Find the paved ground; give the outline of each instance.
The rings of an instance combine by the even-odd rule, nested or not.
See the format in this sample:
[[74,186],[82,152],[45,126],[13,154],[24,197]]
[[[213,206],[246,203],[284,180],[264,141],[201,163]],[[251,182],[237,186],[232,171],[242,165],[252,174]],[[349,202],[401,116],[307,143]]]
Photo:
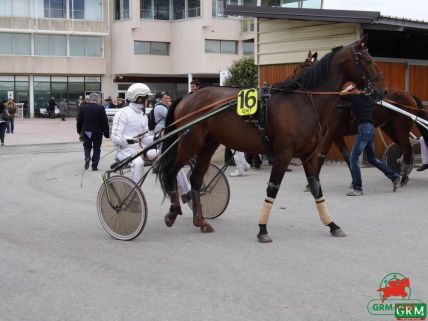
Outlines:
[[[312,197],[302,191],[305,184],[303,168],[293,166],[293,172],[287,174],[271,216],[269,231],[274,240],[272,244],[259,244],[256,240],[258,212],[263,199],[270,167],[264,165],[260,171],[251,170],[246,177],[230,178],[231,202],[225,214],[212,222],[216,233],[202,234],[192,226],[190,212],[186,207],[184,217],[179,217],[174,227],[168,229],[162,221],[169,204],[163,203],[160,188],[151,174],[143,187],[149,206],[149,220],[143,233],[132,242],[120,242],[109,237],[101,227],[96,212],[96,195],[101,182],[101,172],[88,171],[83,173],[82,146],[76,140],[74,121],[46,120],[17,121],[16,134],[6,135],[6,146],[0,149],[1,179],[2,184],[0,222],[0,320],[14,321],[32,320],[263,320],[325,320],[332,321],[395,320],[387,316],[371,316],[367,310],[368,301],[379,298],[377,290],[383,277],[392,272],[400,272],[410,277],[412,297],[428,302],[428,259],[426,255],[428,220],[426,205],[428,193],[428,173],[413,172],[408,186],[393,194],[391,183],[377,170],[368,167],[362,170],[365,189],[365,196],[352,198],[344,196],[350,181],[347,169],[341,164],[325,166],[321,177],[325,195],[333,218],[349,235],[345,238],[332,238],[319,221]],[[107,169],[114,155],[109,154],[100,162],[100,170]],[[103,144],[103,156],[111,150],[111,142]],[[25,137],[26,126],[34,134]],[[42,145],[25,145],[36,142],[51,143]]]

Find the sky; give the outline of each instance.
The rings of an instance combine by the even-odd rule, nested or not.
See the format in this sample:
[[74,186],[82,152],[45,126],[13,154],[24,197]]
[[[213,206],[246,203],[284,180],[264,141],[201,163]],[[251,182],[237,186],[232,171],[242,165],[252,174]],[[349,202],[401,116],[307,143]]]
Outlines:
[[324,0],[323,8],[326,9],[359,10],[370,11],[379,11],[384,16],[388,16],[412,19],[413,20],[424,20],[428,23],[428,0]]

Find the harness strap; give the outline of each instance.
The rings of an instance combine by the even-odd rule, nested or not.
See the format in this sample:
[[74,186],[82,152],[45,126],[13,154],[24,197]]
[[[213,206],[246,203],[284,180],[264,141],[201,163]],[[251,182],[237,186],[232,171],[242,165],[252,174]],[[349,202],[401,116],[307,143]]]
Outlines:
[[416,107],[414,107],[399,103],[390,99],[384,98],[383,100],[386,102],[403,107],[413,110],[418,111],[426,111],[425,107],[424,109],[414,108]]

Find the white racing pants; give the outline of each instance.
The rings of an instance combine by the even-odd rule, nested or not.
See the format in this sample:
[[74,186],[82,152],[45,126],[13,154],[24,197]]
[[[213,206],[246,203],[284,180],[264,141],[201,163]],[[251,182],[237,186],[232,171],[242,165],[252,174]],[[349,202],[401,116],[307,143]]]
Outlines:
[[[135,159],[130,163],[134,182],[138,183],[144,175],[145,170],[144,167],[144,160],[142,156]],[[181,169],[177,175],[177,179],[178,191],[181,196],[187,193],[191,190],[191,186],[188,180],[184,169]],[[139,151],[141,147],[137,144],[133,144],[128,147],[123,149],[119,149],[116,155],[116,160],[120,161],[130,156]],[[154,160],[161,152],[157,149],[150,149],[146,155],[149,160]],[[153,135],[146,135],[141,142],[141,146],[146,146],[153,142]]]

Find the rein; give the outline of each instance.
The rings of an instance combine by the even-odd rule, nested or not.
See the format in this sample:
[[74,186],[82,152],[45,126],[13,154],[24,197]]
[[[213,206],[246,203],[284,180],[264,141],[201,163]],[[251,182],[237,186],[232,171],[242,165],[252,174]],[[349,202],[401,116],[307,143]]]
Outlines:
[[219,100],[215,102],[203,107],[203,108],[195,110],[192,112],[184,116],[183,116],[176,120],[172,123],[167,126],[169,129],[169,127],[174,125],[181,121],[189,118],[195,115],[202,113],[202,112],[211,108],[221,103],[228,102],[236,97],[236,95],[234,95]]

